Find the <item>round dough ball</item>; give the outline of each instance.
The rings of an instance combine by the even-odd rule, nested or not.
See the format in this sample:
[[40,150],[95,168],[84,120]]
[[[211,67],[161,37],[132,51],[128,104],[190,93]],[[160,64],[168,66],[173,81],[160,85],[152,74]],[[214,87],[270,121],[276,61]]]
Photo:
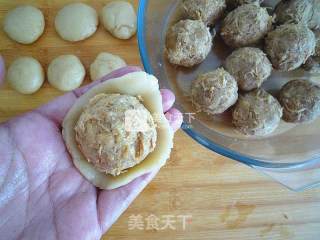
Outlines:
[[39,9],[32,6],[27,5],[23,5],[15,8],[9,11],[5,17],[4,22],[4,30],[9,37],[13,40],[19,43],[24,44],[30,44],[36,41],[42,34],[44,30],[45,24],[44,17],[42,13]]
[[188,17],[189,18],[195,20],[202,20],[204,23],[212,25],[215,24],[216,21],[222,17],[226,8],[226,1],[224,0],[183,0],[182,5],[182,6]]
[[254,89],[260,87],[265,80],[271,75],[272,71],[272,65],[264,52],[258,48],[248,47],[243,47],[245,48],[240,48],[236,50],[230,55],[227,58],[224,65],[226,69],[236,80],[240,89],[245,91],[249,91]]
[[165,53],[167,56],[170,63],[186,67],[190,67],[194,66],[203,62],[211,50],[213,37],[209,30],[203,22],[199,20],[182,20],[177,23],[171,27],[169,29],[166,36],[166,44]]
[[227,3],[227,7],[231,9],[237,8],[239,6],[246,4],[255,4],[259,6],[264,0],[227,0],[226,3]]
[[[90,163],[92,163],[97,170],[115,176],[119,175],[128,169],[138,164],[146,158],[148,154],[152,152],[155,148],[157,137],[156,127],[150,112],[141,104],[137,98],[129,95],[111,94],[102,94],[95,95],[85,107],[78,120],[75,126],[75,138],[79,148],[82,153]],[[131,121],[130,117],[130,112],[139,115],[140,124],[146,129],[137,129],[128,127],[127,122]]]
[[280,92],[279,100],[284,110],[284,114],[283,119],[288,122],[300,123],[304,122],[308,122],[313,120],[320,116],[320,86],[314,84],[306,80],[292,80],[283,86]]
[[320,28],[320,1],[316,0],[287,0],[285,1],[280,1],[278,5],[276,6],[275,11],[276,21],[278,24],[291,23],[302,23],[308,25],[309,28],[314,29]]
[[129,2],[121,1],[114,1],[116,2],[111,2],[104,6],[101,12],[101,19],[102,23],[106,30],[107,30],[115,37],[121,39],[128,39],[135,35],[137,28],[137,24],[136,15],[135,11],[133,7]]
[[245,4],[237,8],[229,13],[223,21],[221,31],[221,35],[226,44],[230,46],[235,48],[240,47],[257,44],[262,40],[267,33],[271,30],[272,26],[272,17],[268,13],[266,9],[259,6],[255,4]]
[[62,91],[70,91],[75,89],[79,87],[82,83],[84,79],[85,75],[85,69],[80,60],[76,56],[72,55],[61,55],[50,62],[48,69],[48,80],[51,85],[58,89]]
[[23,94],[30,94],[34,93],[39,90],[42,85],[44,81],[44,72],[42,67],[40,63],[35,59],[31,57],[19,57],[11,64],[8,70],[6,79],[11,86],[13,88],[17,91]]
[[120,57],[106,52],[101,52],[97,57],[90,67],[90,72],[91,80],[94,81],[99,79],[115,70],[126,66],[126,62]]
[[265,40],[265,50],[275,69],[282,71],[290,71],[299,68],[310,56],[314,54],[315,50],[315,36],[311,30],[306,26],[302,24],[285,24],[278,27],[274,30],[270,32],[267,36]]
[[282,110],[281,106],[277,100],[273,96],[262,89],[257,89],[238,97],[239,99],[233,110],[232,114],[233,124],[240,132],[246,135],[263,136],[272,133],[278,126],[280,122],[282,115]]
[[238,98],[238,89],[236,80],[226,71],[222,67],[215,70],[201,75],[192,83],[191,90],[191,94],[192,102],[195,107],[197,111],[201,111],[210,114],[220,114],[226,111],[230,107],[235,104]]
[[55,28],[60,37],[65,40],[74,42],[83,40],[88,38],[96,32],[98,24],[98,17],[95,9],[83,3],[72,3],[65,6],[60,10],[56,16],[55,21]]

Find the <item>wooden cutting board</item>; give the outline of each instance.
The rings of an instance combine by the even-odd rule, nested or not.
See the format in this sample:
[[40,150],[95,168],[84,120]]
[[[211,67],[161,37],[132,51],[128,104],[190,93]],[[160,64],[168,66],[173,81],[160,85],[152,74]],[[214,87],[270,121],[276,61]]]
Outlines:
[[[291,239],[316,240],[320,239],[320,189],[311,190],[301,193],[294,193],[248,167],[209,151],[198,144],[181,131],[176,134],[175,147],[168,163],[157,176],[106,235],[103,239],[117,240],[150,239],[188,239],[192,240],[213,239]],[[53,27],[54,17],[58,10],[70,0],[40,0],[36,1],[26,0],[0,0],[0,23],[8,9],[22,3],[29,3],[39,7],[44,12],[46,19],[46,27],[44,35],[35,43],[29,46],[24,46],[16,43],[7,38],[2,30],[0,30],[0,53],[4,56],[7,66],[17,57],[23,55],[29,55],[38,59],[46,69],[49,62],[56,56],[68,53],[78,55],[87,69],[98,53],[102,51],[107,51],[119,55],[125,59],[128,64],[141,65],[136,38],[126,41],[117,40],[111,36],[100,26],[98,31],[89,39],[79,43],[69,43],[60,39],[55,32]],[[45,83],[41,90],[34,95],[28,96],[19,94],[11,89],[6,84],[0,91],[0,122],[27,111],[47,102],[63,93],[52,88],[49,84]],[[102,7],[106,0],[85,1],[98,10]],[[186,218],[185,230],[182,225],[182,218]],[[133,4],[137,7],[139,1],[133,0]],[[149,225],[154,221],[153,228]],[[88,78],[84,84],[89,83]]]

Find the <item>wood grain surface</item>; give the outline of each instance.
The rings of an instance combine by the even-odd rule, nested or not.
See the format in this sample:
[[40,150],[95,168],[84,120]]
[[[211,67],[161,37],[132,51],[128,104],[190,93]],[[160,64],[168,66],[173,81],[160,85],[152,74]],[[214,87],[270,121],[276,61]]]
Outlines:
[[[188,239],[192,240],[213,239],[282,239],[320,240],[320,188],[300,193],[295,193],[290,191],[250,168],[241,164],[211,152],[198,144],[180,130],[175,136],[175,146],[168,164],[164,167],[154,180],[143,192],[104,237],[105,240],[164,239]],[[35,43],[29,46],[20,45],[7,38],[4,32],[0,29],[0,52],[4,57],[7,66],[17,57],[23,55],[29,55],[38,59],[46,69],[49,62],[57,55],[69,53],[79,56],[87,69],[98,53],[102,51],[108,51],[124,58],[128,64],[141,65],[136,38],[126,41],[117,40],[111,36],[100,26],[98,31],[90,39],[77,43],[69,43],[62,40],[58,37],[53,27],[54,17],[58,9],[69,1],[64,0],[30,1],[0,0],[0,23],[8,9],[22,3],[30,3],[40,8],[44,12],[46,20],[46,27],[44,35]],[[0,91],[0,122],[30,110],[49,101],[62,93],[54,89],[46,82],[38,93],[31,95],[22,95],[9,88],[6,83]],[[98,10],[108,1],[104,0],[85,1]],[[150,228],[150,216],[157,220],[158,230]],[[184,230],[181,221],[183,216],[189,216]],[[172,221],[173,229],[165,226],[166,218]],[[137,8],[138,0],[133,1]],[[141,225],[132,225],[139,222]],[[89,83],[88,78],[84,84]]]

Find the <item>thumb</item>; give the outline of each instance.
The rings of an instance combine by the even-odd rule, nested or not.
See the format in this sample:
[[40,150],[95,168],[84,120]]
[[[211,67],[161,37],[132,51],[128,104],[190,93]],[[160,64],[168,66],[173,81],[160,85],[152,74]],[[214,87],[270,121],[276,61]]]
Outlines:
[[119,188],[111,190],[102,190],[98,196],[97,205],[99,222],[103,233],[107,231],[120,216],[128,207],[133,201],[155,176],[158,173],[159,169],[158,169],[139,177],[134,180],[128,184]]

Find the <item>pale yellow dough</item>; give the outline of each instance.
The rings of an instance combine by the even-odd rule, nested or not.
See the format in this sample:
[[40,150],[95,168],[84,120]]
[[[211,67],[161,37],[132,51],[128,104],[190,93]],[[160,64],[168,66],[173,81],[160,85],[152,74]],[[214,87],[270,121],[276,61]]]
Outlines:
[[90,76],[92,81],[98,80],[99,79],[115,70],[126,66],[126,62],[120,57],[106,52],[101,52],[90,66]]
[[123,1],[115,1],[109,3],[102,8],[101,13],[101,20],[103,25],[111,34],[117,38],[122,39],[128,39],[132,37],[136,33],[137,27],[136,13],[133,7],[129,2]]
[[[163,166],[170,155],[171,149],[173,146],[173,132],[168,122],[163,113],[162,104],[162,100],[157,79],[153,76],[149,75],[144,72],[134,72],[126,75],[122,77],[109,80],[93,88],[79,98],[67,114],[63,122],[63,136],[67,147],[71,155],[75,165],[83,175],[87,179],[96,186],[102,189],[114,189],[127,184],[139,176],[157,169]],[[142,100],[143,105],[153,114],[157,127],[157,140],[155,150],[151,153],[139,164],[118,176],[107,175],[96,170],[84,157],[79,150],[76,143],[74,127],[79,117],[82,112],[83,108],[90,99],[100,93],[114,93],[127,94],[133,96],[139,96]]]
[[73,55],[61,55],[51,61],[48,67],[47,76],[48,74],[48,80],[51,85],[56,88],[62,91],[70,91],[75,89],[79,87],[82,83],[84,79],[85,75],[85,69],[78,57]]
[[17,91],[23,94],[32,94],[39,90],[42,85],[44,81],[44,72],[42,67],[40,63],[35,59],[31,57],[19,57],[11,64],[8,70],[7,76],[6,78],[11,87]]
[[65,40],[73,42],[83,40],[89,37],[95,33],[97,29],[98,23],[98,16],[95,9],[86,4],[82,3],[72,3],[63,7],[58,13],[55,19],[55,27],[58,34]]
[[45,26],[45,22],[43,14],[38,8],[28,5],[21,5],[9,11],[5,17],[3,26],[4,30],[11,39],[19,43],[24,44],[30,44],[36,41],[42,34]]

